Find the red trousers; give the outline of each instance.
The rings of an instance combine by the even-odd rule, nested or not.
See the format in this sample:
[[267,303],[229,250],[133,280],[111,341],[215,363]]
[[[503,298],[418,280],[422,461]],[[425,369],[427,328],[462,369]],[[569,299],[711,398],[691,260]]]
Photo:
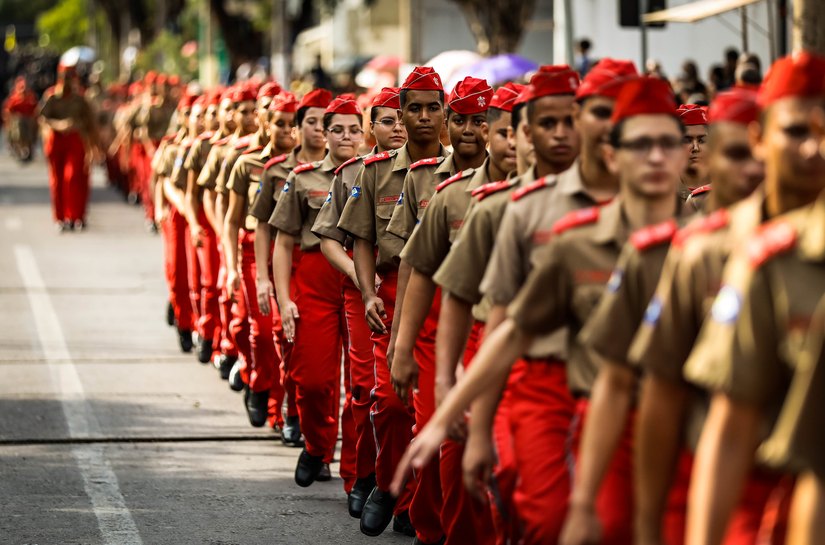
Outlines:
[[189,295],[189,281],[186,246],[189,235],[188,227],[184,217],[171,207],[169,213],[162,226],[162,231],[164,246],[164,257],[166,278],[169,289],[169,299],[173,306],[177,327],[182,330],[192,330],[194,323],[192,304]]
[[219,305],[221,317],[222,331],[221,349],[224,354],[238,356],[242,359],[240,372],[244,383],[248,384],[249,374],[252,357],[249,336],[249,327],[248,314],[243,294],[241,290],[236,293],[230,293],[226,285],[227,278],[225,257],[221,245],[218,245],[221,263],[218,278],[220,292],[219,299]]
[[[392,388],[391,376],[387,361],[387,354],[393,317],[397,286],[397,272],[393,271],[382,275],[382,282],[376,294],[383,300],[387,318],[385,322],[387,332],[383,334],[371,333],[375,365],[374,369],[375,385],[370,396],[373,402],[370,415],[377,448],[375,469],[377,486],[381,491],[388,491],[397,466],[410,443],[414,421],[412,410],[405,406]],[[398,514],[409,509],[413,491],[416,486],[415,480],[409,479],[404,491],[397,500],[394,513]]]
[[376,460],[376,444],[370,420],[370,409],[373,404],[369,394],[375,385],[373,346],[370,337],[371,333],[365,318],[365,309],[360,291],[349,279],[345,277],[344,286],[345,320],[348,340],[349,378],[351,397],[350,407],[355,435],[355,470],[356,478],[364,478],[375,472]]
[[[342,333],[343,355],[343,372],[342,376],[344,385],[344,403],[340,413],[340,421],[342,440],[340,457],[339,474],[343,481],[345,493],[349,494],[357,479],[357,439],[353,411],[353,401],[351,389],[351,359],[348,347],[350,346],[349,333],[347,326],[346,310],[344,306],[340,315],[340,328]],[[344,276],[341,280],[346,280]]]
[[[138,195],[141,200],[144,210],[146,218],[150,220],[154,218],[154,196],[152,192],[151,182],[152,170],[151,164],[152,159],[143,143],[139,141],[133,141],[130,148],[129,167],[129,192]],[[154,144],[157,147],[159,141]]]
[[749,474],[739,501],[728,525],[723,545],[783,545],[785,541],[790,500],[793,486],[792,479],[784,477],[780,474],[759,468],[755,468]]
[[320,251],[304,252],[292,280],[297,286],[297,296],[295,300],[300,317],[296,322],[295,341],[290,358],[291,375],[295,382],[296,400],[307,452],[313,456],[323,456],[328,463],[332,461],[338,433],[338,409],[340,397],[342,344],[341,317],[343,310],[343,290],[342,275],[330,265]]
[[44,151],[49,167],[49,180],[53,217],[55,221],[61,222],[66,221],[85,220],[86,210],[89,197],[89,171],[86,162],[86,149],[82,138],[78,132],[61,133],[54,131],[49,131],[44,142]]
[[202,229],[201,239],[202,243],[200,247],[194,247],[199,267],[201,292],[200,297],[200,309],[196,329],[203,339],[212,339],[213,353],[219,353],[221,341],[221,318],[219,304],[218,276],[220,267],[220,258],[216,234],[207,220],[202,208],[198,212],[198,221]]
[[[435,411],[435,339],[441,300],[441,291],[437,289],[431,309],[417,338],[413,354],[418,367],[418,389],[413,392],[413,403],[415,411],[415,431],[422,430]],[[410,518],[419,540],[429,543],[438,542],[445,534],[441,522],[442,496],[439,460],[432,460],[418,471],[416,476],[418,483],[410,507]]]
[[[293,344],[287,341],[284,332],[280,312],[278,308],[276,295],[270,302],[273,315],[273,329],[276,347],[280,361],[280,372],[281,384],[284,390],[287,403],[287,416],[298,416],[296,401],[295,385],[291,372],[290,363]],[[291,278],[295,277],[302,255],[299,245],[295,245],[292,256]],[[282,407],[275,407],[275,400],[270,397],[269,410],[269,421],[270,425],[277,423],[275,414],[281,414]],[[291,298],[294,302],[297,298],[297,282],[291,282]]]
[[[600,489],[596,504],[596,508],[602,527],[602,543],[608,545],[621,545],[633,542],[633,470],[632,441],[635,416],[635,412],[629,415],[625,429]],[[589,403],[587,399],[582,399],[577,402],[573,426],[573,442],[576,458],[578,458],[578,449]]]
[[188,275],[189,297],[192,308],[193,316],[193,328],[198,334],[198,336],[203,338],[203,333],[199,327],[201,320],[201,314],[202,308],[201,303],[201,299],[203,288],[201,280],[201,276],[200,264],[197,254],[197,249],[192,242],[188,222],[186,222],[186,226],[187,232],[185,238],[185,247],[187,262]]
[[254,249],[255,237],[254,232],[241,230],[239,241],[241,247],[240,260],[242,288],[249,319],[250,334],[251,360],[248,385],[254,393],[269,390],[275,412],[275,423],[280,426],[284,424],[280,409],[284,398],[284,392],[280,378],[280,358],[275,346],[275,333],[273,312],[266,316],[260,312],[257,299],[257,275]]

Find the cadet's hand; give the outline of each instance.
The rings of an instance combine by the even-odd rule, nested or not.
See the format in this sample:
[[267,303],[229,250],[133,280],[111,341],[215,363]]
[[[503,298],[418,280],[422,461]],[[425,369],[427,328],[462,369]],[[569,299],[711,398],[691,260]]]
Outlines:
[[190,226],[190,239],[192,244],[196,247],[203,247],[203,242],[202,238],[203,236],[203,230],[201,226],[197,223]]
[[463,480],[465,488],[476,500],[483,502],[487,500],[487,484],[491,479],[495,458],[490,434],[471,432],[466,444],[462,462]]
[[258,279],[256,287],[258,307],[262,315],[267,316],[270,314],[270,298],[274,296],[273,286],[269,279]]
[[162,206],[158,207],[156,205],[154,212],[154,219],[155,223],[159,225],[164,222],[168,214],[168,209],[166,206]]
[[226,286],[227,290],[231,295],[234,301],[235,297],[235,293],[239,290],[241,286],[240,277],[238,271],[234,269],[227,270],[227,275]]
[[287,298],[282,300],[279,299],[279,305],[285,339],[290,343],[294,343],[295,329],[296,325],[295,322],[300,318],[297,305],[291,300]]
[[409,397],[410,388],[418,389],[418,378],[419,370],[411,350],[395,350],[394,353],[391,366],[391,376],[393,388],[396,393],[405,404],[409,405],[411,401]]
[[365,314],[368,325],[373,332],[381,334],[387,333],[387,329],[383,321],[387,319],[387,316],[382,299],[374,295],[365,299]]
[[562,531],[560,541],[560,545],[597,545],[601,539],[601,524],[593,506],[571,505],[566,518]]
[[436,377],[435,384],[435,405],[437,409],[440,406],[449,392],[455,384],[455,380],[454,376],[442,376],[440,375]]
[[407,477],[411,469],[420,470],[433,456],[438,454],[441,446],[446,436],[446,429],[434,417],[421,431],[411,443],[398,465],[390,489],[392,494],[398,497],[403,489]]

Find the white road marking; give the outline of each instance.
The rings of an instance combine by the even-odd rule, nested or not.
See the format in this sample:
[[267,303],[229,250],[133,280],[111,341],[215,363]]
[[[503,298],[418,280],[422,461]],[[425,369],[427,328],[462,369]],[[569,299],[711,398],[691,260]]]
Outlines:
[[[62,409],[72,438],[86,438],[100,435],[100,425],[87,400],[76,367],[71,358],[61,326],[30,246],[14,245],[14,251],[19,273],[23,281],[34,316],[37,333],[56,390],[60,397]],[[73,447],[72,452],[83,479],[85,491],[91,502],[104,543],[108,545],[143,545],[138,530],[119,488],[117,477],[107,459],[102,445],[78,445]]]
[[6,218],[5,223],[6,229],[10,231],[18,231],[22,230],[22,222],[21,218],[15,216],[11,216]]

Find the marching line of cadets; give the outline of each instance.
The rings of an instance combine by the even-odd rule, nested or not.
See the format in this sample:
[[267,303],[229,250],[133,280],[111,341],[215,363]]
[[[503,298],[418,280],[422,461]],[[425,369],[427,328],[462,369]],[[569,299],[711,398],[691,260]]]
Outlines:
[[[300,447],[294,481],[303,488],[328,479],[341,426],[340,472],[351,513],[365,535],[378,536],[389,526],[421,543],[482,544],[814,544],[825,537],[825,444],[818,429],[825,409],[825,58],[804,52],[776,61],[759,88],[737,87],[719,94],[708,108],[676,104],[667,81],[639,76],[630,61],[603,59],[583,79],[567,66],[542,66],[526,86],[510,82],[495,91],[483,80],[467,76],[446,98],[439,77],[430,67],[416,67],[400,88],[385,88],[367,103],[318,88],[299,99],[272,82],[259,86],[247,83],[180,99],[170,132],[161,138],[162,100],[151,98],[124,125],[146,129],[141,136],[116,142],[140,155],[134,191],[150,201],[146,210],[169,208],[161,224],[172,313],[184,351],[192,350],[191,332],[197,332],[199,361],[213,362],[234,390],[242,391],[251,425],[274,427],[286,444]],[[47,145],[55,201],[68,208],[54,219],[82,223],[84,197],[56,190],[74,172],[62,166],[95,144],[93,131],[84,132],[82,102],[60,90],[66,71],[40,111],[53,131]]]

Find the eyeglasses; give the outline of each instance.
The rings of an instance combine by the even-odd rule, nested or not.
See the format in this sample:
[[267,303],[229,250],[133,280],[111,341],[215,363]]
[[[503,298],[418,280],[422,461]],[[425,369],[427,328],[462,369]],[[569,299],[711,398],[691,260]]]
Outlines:
[[682,142],[681,138],[670,136],[666,136],[657,139],[646,137],[639,138],[635,140],[625,141],[619,142],[619,148],[623,148],[631,152],[642,155],[648,155],[654,147],[657,147],[665,153],[671,153],[678,149],[682,146]]
[[337,136],[342,136],[345,132],[353,136],[357,136],[362,134],[363,130],[360,128],[349,128],[336,125],[328,129],[329,132]]
[[393,128],[397,125],[402,123],[400,119],[395,119],[387,117],[388,118],[382,118],[376,122],[386,128]]

